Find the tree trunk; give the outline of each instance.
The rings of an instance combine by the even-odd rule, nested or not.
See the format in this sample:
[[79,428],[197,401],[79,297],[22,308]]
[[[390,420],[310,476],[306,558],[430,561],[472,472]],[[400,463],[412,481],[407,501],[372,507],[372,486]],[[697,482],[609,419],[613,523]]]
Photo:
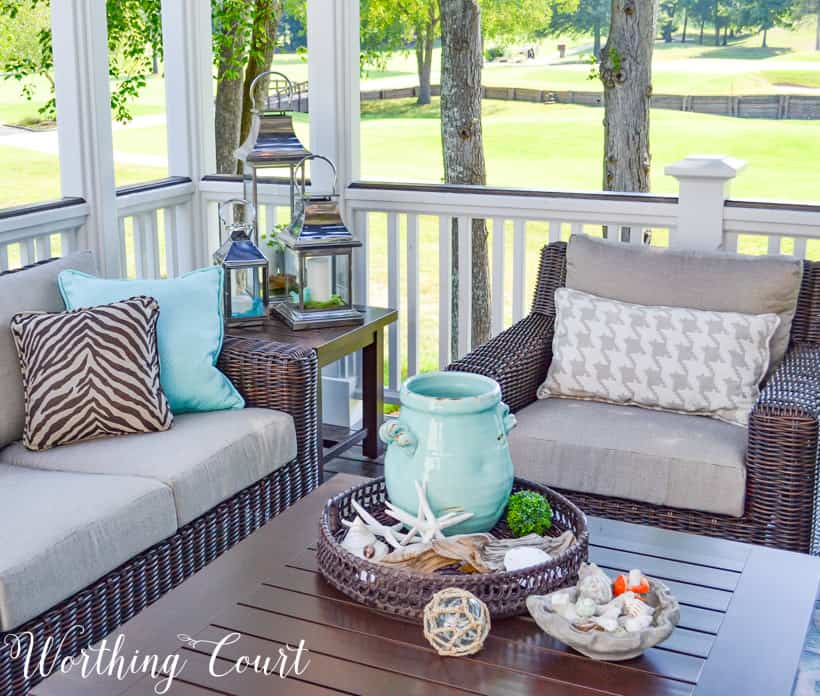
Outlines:
[[714,24],[715,32],[714,45],[719,47],[720,39],[720,28],[719,5],[719,0],[715,0],[714,7]]
[[[481,120],[482,94],[481,78],[482,62],[482,42],[479,0],[440,0],[442,45],[441,72],[441,133],[445,179],[446,183],[485,185],[486,179]],[[487,250],[487,228],[484,220],[474,220],[472,226],[472,301],[471,308],[472,318],[471,337],[473,346],[486,342],[490,334],[490,301],[489,268]],[[454,220],[452,284],[453,311],[452,316],[452,355],[457,356],[458,318],[458,255],[456,225]]]
[[[216,172],[224,174],[234,174],[236,170],[236,158],[234,153],[239,143],[242,102],[243,76],[241,70],[237,68],[245,50],[246,35],[242,20],[237,18],[231,25],[225,27],[226,36],[233,37],[232,41],[225,41],[220,52],[218,66],[218,82],[215,103]],[[246,9],[250,11],[250,4]]]
[[722,42],[722,46],[727,46],[728,40],[728,20],[727,22],[724,26]]
[[767,49],[767,34],[768,28],[764,26],[763,31],[762,43],[761,47],[765,49],[766,47]]
[[682,32],[681,43],[686,43],[686,38],[688,22],[688,12],[686,8],[684,8],[684,22]]
[[704,36],[705,20],[702,19],[700,25],[699,40],[699,44],[702,45],[704,41]]
[[434,4],[431,4],[427,22],[423,25],[418,26],[415,33],[416,53],[419,82],[419,90],[417,105],[426,105],[431,103],[431,73],[433,52],[438,18]]
[[601,24],[600,20],[596,17],[594,21],[593,31],[594,35],[593,54],[595,59],[598,60],[600,59],[601,46]]
[[651,66],[658,7],[657,0],[613,0],[609,34],[599,65],[600,78],[603,84],[605,109],[604,128],[603,190],[647,192],[650,188],[650,163],[649,128],[651,87]]
[[[277,31],[282,12],[282,0],[256,0],[254,4],[254,13],[248,62],[245,70],[242,91],[239,143],[243,143],[250,130],[251,118],[251,104],[250,85],[257,75],[270,69],[272,64],[275,51]],[[236,165],[236,173],[242,174],[241,165],[237,160]],[[261,92],[267,89],[267,84],[257,88]]]
[[816,26],[815,49],[816,51],[820,51],[820,0],[817,0],[816,5]]

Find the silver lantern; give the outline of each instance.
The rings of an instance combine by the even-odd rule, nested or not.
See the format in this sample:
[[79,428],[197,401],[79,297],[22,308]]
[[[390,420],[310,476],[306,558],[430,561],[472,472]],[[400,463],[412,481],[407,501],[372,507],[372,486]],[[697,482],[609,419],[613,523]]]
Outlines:
[[261,325],[266,315],[269,303],[268,284],[268,260],[253,240],[255,224],[255,209],[251,203],[242,199],[230,199],[219,204],[220,232],[220,247],[213,255],[214,263],[224,268],[223,307],[225,324],[230,327],[253,325]]
[[[309,155],[300,162],[297,169],[300,183],[297,191],[297,177],[291,182],[292,196],[295,201],[291,223],[278,237],[285,247],[285,276],[287,280],[287,292],[286,301],[274,304],[274,310],[293,329],[299,329],[363,323],[365,315],[352,305],[352,251],[362,243],[355,239],[341,218],[336,187],[336,168],[329,159],[318,155]],[[305,164],[311,160],[325,162],[333,171],[333,186],[330,194],[307,193],[305,189]]]

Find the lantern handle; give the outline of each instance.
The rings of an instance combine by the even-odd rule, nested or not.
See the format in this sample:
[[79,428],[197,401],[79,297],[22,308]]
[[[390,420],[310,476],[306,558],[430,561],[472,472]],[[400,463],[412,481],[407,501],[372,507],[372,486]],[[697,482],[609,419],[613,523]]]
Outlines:
[[257,85],[261,80],[275,76],[282,79],[286,86],[286,94],[288,101],[288,109],[281,108],[282,97],[281,93],[277,88],[277,96],[279,101],[280,111],[292,110],[291,108],[293,100],[293,85],[290,79],[282,73],[275,71],[264,71],[255,77],[250,85],[249,92],[251,99],[251,111],[258,114],[257,98],[256,89]]
[[[249,226],[254,227],[256,213],[255,208],[251,202],[240,198],[232,198],[218,203],[218,215],[222,225],[220,226],[226,230],[235,228],[241,226],[236,223],[229,224],[223,214],[223,210],[229,206],[242,206],[245,210],[249,220],[243,226],[251,225]],[[220,243],[223,241],[220,229]]]
[[338,175],[336,166],[330,159],[322,155],[316,154],[309,154],[300,160],[294,167],[294,172],[301,168],[301,193],[304,198],[305,194],[305,185],[306,181],[305,172],[305,162],[312,160],[322,160],[331,168],[333,175],[333,180],[331,196],[338,196],[337,191]]

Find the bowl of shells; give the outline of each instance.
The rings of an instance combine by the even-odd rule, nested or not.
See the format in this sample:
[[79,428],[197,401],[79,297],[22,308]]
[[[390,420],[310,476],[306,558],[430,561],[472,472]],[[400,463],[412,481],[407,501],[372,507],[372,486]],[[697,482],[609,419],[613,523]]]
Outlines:
[[637,569],[612,579],[593,563],[585,563],[580,566],[578,583],[574,586],[544,595],[531,595],[527,600],[527,607],[534,620],[544,632],[590,658],[598,660],[617,661],[632,659],[664,641],[671,635],[680,618],[678,601],[661,581],[647,578]]
[[437,592],[450,588],[466,591],[485,604],[493,619],[527,613],[526,598],[532,594],[542,595],[575,582],[578,569],[587,558],[588,532],[585,516],[573,503],[553,490],[531,481],[515,479],[512,493],[536,494],[550,505],[551,519],[548,529],[520,536],[521,529],[512,530],[504,517],[487,533],[449,534],[450,529],[468,514],[457,508],[433,514],[423,482],[416,482],[418,506],[417,513],[400,509],[388,499],[384,477],[366,482],[332,498],[325,505],[320,523],[317,550],[317,566],[327,582],[355,601],[375,609],[408,618],[421,619],[426,605]]

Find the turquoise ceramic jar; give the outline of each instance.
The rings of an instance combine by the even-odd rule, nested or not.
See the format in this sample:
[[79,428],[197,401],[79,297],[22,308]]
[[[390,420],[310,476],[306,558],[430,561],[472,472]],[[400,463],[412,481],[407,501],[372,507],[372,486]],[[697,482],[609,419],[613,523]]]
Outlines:
[[442,515],[455,506],[475,514],[472,518],[446,530],[447,534],[485,532],[492,528],[502,515],[512,489],[513,469],[506,435],[517,423],[502,399],[499,385],[491,379],[478,375],[460,372],[437,372],[412,377],[402,386],[400,394],[401,408],[400,417],[383,425],[379,435],[387,445],[385,460],[386,486],[390,502],[415,515],[418,505],[414,482],[426,482],[428,500],[435,514]]

